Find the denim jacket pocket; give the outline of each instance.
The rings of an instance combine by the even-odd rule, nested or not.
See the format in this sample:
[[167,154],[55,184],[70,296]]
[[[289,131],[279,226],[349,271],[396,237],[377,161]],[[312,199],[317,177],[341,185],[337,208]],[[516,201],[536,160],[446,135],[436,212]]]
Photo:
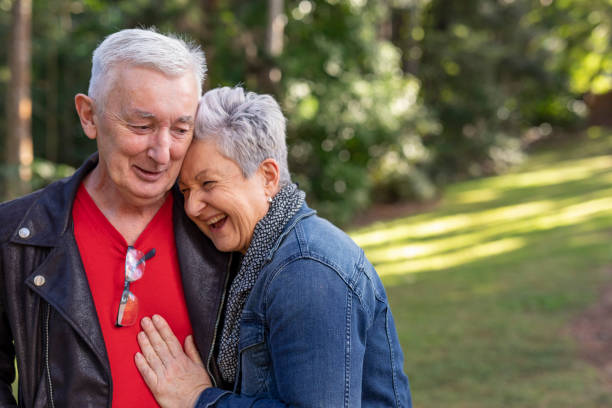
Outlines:
[[264,393],[269,391],[270,371],[270,357],[265,340],[263,322],[256,316],[251,314],[243,313],[240,328],[240,341],[239,345],[240,361],[240,382],[241,394],[248,396]]

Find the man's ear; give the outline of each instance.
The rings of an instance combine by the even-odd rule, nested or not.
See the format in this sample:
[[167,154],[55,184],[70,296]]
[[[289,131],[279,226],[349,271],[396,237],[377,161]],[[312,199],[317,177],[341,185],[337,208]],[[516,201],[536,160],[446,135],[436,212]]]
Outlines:
[[75,96],[75,105],[77,113],[80,119],[81,124],[84,132],[88,138],[94,140],[97,136],[97,127],[96,123],[97,119],[94,108],[94,102],[91,98],[86,95],[80,93]]
[[268,197],[273,197],[277,193],[279,189],[280,175],[279,167],[277,163],[274,159],[268,158],[263,161],[260,165],[258,170],[263,178],[264,182],[264,188],[265,192]]

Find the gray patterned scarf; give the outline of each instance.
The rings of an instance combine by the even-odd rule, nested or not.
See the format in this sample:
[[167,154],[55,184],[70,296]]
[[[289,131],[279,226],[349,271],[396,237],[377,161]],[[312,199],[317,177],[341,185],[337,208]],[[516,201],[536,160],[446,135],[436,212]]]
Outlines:
[[289,220],[296,214],[301,207],[305,199],[305,194],[294,183],[282,188],[274,197],[266,215],[256,224],[250,244],[245,254],[237,274],[230,287],[220,342],[219,354],[217,360],[223,379],[231,384],[235,381],[238,359],[238,347],[240,331],[240,317],[245,303],[256,281],[267,256]]

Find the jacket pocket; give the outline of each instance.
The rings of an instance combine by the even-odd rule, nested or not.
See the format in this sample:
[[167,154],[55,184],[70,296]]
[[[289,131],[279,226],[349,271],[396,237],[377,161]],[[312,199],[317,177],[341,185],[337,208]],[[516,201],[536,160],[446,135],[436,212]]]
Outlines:
[[270,371],[270,358],[267,346],[265,342],[264,329],[263,322],[256,316],[247,313],[243,313],[240,328],[239,354],[240,358],[240,386],[241,394],[248,396],[264,393],[269,391]]

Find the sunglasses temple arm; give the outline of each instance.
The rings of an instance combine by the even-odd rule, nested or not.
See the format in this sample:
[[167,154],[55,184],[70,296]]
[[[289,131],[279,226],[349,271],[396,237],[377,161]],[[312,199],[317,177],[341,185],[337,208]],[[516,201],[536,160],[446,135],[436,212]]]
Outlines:
[[155,256],[156,252],[155,248],[154,248],[150,250],[140,259],[139,259],[135,266],[137,266],[141,264],[141,263],[150,259]]

